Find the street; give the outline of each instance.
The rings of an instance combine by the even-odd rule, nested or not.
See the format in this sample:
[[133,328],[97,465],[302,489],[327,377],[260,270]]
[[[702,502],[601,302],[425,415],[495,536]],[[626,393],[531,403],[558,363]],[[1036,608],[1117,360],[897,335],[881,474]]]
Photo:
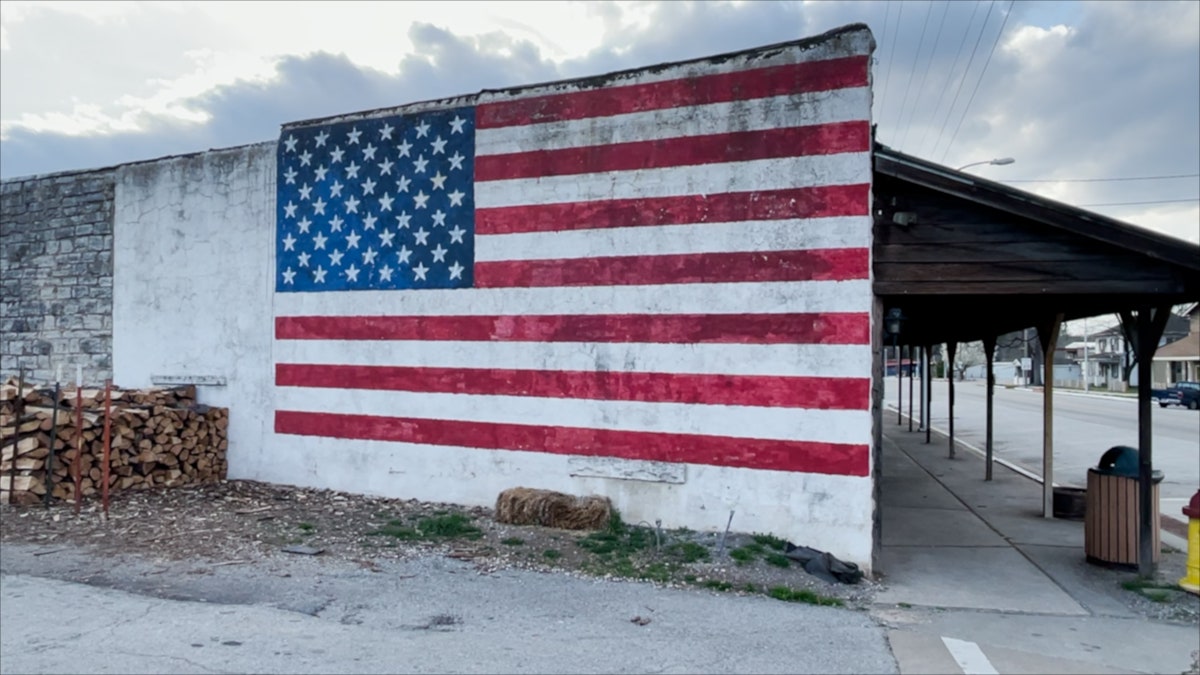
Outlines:
[[[1087,469],[1095,466],[1105,450],[1116,445],[1137,446],[1137,405],[1135,399],[1072,392],[1056,391],[1053,411],[1054,479],[1057,484],[1085,486]],[[1179,509],[1200,487],[1200,417],[1198,412],[1176,407],[1162,408],[1153,404],[1153,467],[1165,474],[1160,489],[1162,513],[1180,519]],[[1042,472],[1042,392],[1006,387],[998,383],[994,395],[994,455],[1040,476]],[[986,387],[983,381],[955,382],[955,438],[983,450],[986,438]],[[932,382],[932,428],[943,431],[948,429],[947,384],[943,379]],[[884,414],[884,424],[896,424],[896,377],[890,377],[885,385],[885,405],[892,408]],[[903,387],[905,414],[909,408],[907,379]],[[913,410],[918,417],[919,397]],[[912,390],[919,391],[919,379]]]

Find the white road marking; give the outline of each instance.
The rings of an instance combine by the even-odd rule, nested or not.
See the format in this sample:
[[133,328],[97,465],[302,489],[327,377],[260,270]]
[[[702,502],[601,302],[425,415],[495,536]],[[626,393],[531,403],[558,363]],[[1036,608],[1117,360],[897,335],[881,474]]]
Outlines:
[[941,640],[947,649],[963,671],[964,675],[999,675],[996,670],[976,643],[942,636]]

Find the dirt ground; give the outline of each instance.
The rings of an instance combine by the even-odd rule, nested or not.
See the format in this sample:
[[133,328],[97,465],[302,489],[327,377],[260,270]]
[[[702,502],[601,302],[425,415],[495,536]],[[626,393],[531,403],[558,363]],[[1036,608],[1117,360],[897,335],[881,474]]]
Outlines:
[[15,541],[49,547],[84,547],[101,555],[121,556],[132,554],[151,559],[204,561],[216,565],[256,564],[282,556],[315,555],[340,558],[373,570],[381,561],[440,555],[469,561],[483,572],[512,567],[589,576],[638,578],[669,586],[690,586],[734,593],[766,594],[784,600],[865,609],[879,586],[868,579],[852,584],[826,582],[781,555],[783,542],[770,536],[731,532],[722,544],[720,534],[660,529],[651,524],[615,522],[601,532],[586,532],[496,523],[492,518],[492,510],[367,496],[246,481],[225,481],[213,484],[114,494],[105,520],[97,500],[85,502],[77,516],[71,503],[56,503],[50,506],[0,506],[0,542]]

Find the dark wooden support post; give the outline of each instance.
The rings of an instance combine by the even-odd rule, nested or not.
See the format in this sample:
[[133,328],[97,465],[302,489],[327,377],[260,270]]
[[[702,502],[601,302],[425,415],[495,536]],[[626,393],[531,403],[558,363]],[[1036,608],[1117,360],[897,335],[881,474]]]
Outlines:
[[1043,353],[1043,517],[1053,519],[1053,376],[1054,356],[1057,340],[1063,319],[1063,313],[1058,313],[1048,322],[1039,322],[1037,329]]
[[954,377],[954,364],[957,342],[952,340],[947,343],[947,367],[946,371],[948,378],[948,408],[949,458],[954,460],[955,456],[954,421],[954,406],[955,400]]
[[903,373],[901,368],[902,352],[902,347],[897,343],[895,349],[897,372],[897,394],[898,398],[897,411],[897,424],[902,426],[903,420]]
[[911,367],[913,356],[913,348],[910,344],[908,348],[910,366],[908,372],[908,380],[909,384],[908,393],[909,408],[908,417],[908,431],[913,432],[913,386],[914,374]]
[[993,444],[994,410],[993,404],[995,380],[993,369],[996,335],[984,336],[983,343],[985,352],[986,366],[986,451],[985,481],[991,481],[993,477],[993,462],[994,448]]
[[925,429],[925,444],[931,443],[931,420],[932,376],[932,345],[925,345],[924,350],[924,375],[923,375],[925,390],[923,409]]
[[1152,411],[1151,398],[1153,357],[1169,316],[1170,306],[1159,306],[1152,314],[1150,305],[1143,305],[1138,309],[1136,340],[1138,368],[1138,400],[1139,502],[1138,572],[1141,577],[1150,577],[1155,573],[1154,529],[1160,526],[1153,517],[1155,510],[1153,501],[1152,464]]

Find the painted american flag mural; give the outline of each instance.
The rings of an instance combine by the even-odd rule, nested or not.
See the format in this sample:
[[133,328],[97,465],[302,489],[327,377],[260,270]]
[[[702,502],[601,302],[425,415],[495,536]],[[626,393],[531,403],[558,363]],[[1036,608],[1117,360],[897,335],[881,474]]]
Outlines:
[[871,443],[870,130],[869,53],[785,47],[752,55],[523,90],[289,126],[281,133],[278,155],[275,291],[275,433],[296,441],[314,437],[332,452],[370,442],[493,453],[526,452],[846,476],[869,476]]

